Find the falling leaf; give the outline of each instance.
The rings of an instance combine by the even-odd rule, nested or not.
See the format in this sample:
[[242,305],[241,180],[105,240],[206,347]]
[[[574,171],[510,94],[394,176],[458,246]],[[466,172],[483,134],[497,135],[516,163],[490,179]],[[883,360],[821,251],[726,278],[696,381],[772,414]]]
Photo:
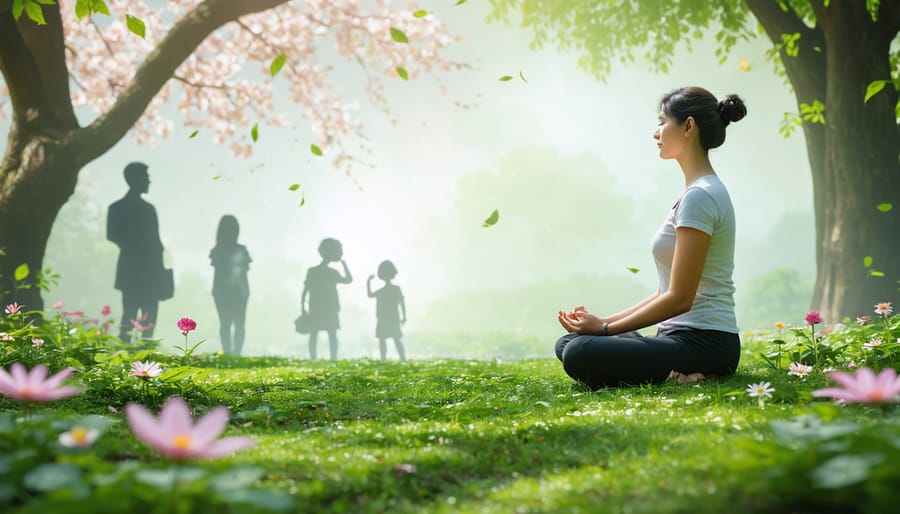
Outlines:
[[200,130],[194,130],[189,136],[190,139],[194,138],[198,135],[199,131]]
[[886,80],[877,80],[868,84],[865,95],[864,103],[867,103],[870,99],[872,97],[882,90],[887,82]]
[[873,262],[873,258],[870,256],[865,256],[863,260],[863,264],[865,268],[868,268],[872,266]]
[[136,17],[126,13],[126,23],[128,30],[142,38],[145,38],[145,32],[146,30],[144,22],[140,19]]
[[29,273],[30,273],[30,269],[27,263],[23,263],[17,267],[14,271],[14,278],[17,282],[23,280],[28,277]]
[[525,77],[522,71],[523,70],[520,70],[519,75],[522,81],[526,83],[528,83],[528,82]]
[[254,142],[257,142],[259,134],[258,133],[258,122],[256,125],[255,123],[251,130],[251,137]]
[[301,199],[301,201],[299,205],[299,207],[301,207],[305,205],[305,194]]
[[282,68],[286,62],[287,56],[282,53],[277,56],[270,64],[270,73],[272,77],[276,76]]
[[741,58],[739,62],[739,69],[744,72],[749,72],[752,68],[748,59],[745,57],[746,58]]
[[398,67],[397,66],[396,71],[400,77],[404,80],[408,80],[408,74],[404,67]]
[[489,227],[495,225],[499,219],[499,214],[498,210],[495,209],[491,214],[485,221],[483,225],[483,227]]
[[310,149],[311,153],[317,156],[322,156],[323,152],[320,147],[314,144],[310,144]]
[[499,81],[505,82],[510,81],[514,78],[513,77],[509,75],[505,75],[501,77],[500,76]]
[[892,203],[881,203],[876,206],[876,207],[880,212],[884,212],[884,213],[888,212],[893,209],[892,208]]
[[454,6],[458,6],[463,4],[466,3],[467,0],[458,0],[454,5]]
[[300,185],[295,183],[296,184],[292,184],[289,188],[289,191],[297,191],[300,187]]
[[869,273],[870,276],[877,277],[884,277],[885,275],[883,272],[874,270],[870,270]]
[[428,12],[420,9],[420,10],[415,11],[413,14],[413,16],[417,18],[421,18],[427,16],[428,14]]
[[391,27],[390,32],[391,37],[395,42],[402,43],[409,43],[408,39],[405,33],[397,28]]
[[217,175],[212,177],[212,180],[219,180],[221,177],[221,175]]
[[631,267],[627,267],[625,268],[633,274],[634,274],[638,273],[640,270],[639,268]]

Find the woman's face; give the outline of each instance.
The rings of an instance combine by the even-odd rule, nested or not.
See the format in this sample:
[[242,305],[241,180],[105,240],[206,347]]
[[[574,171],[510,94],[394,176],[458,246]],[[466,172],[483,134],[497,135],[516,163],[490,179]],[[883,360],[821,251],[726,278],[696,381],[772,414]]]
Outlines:
[[679,123],[676,118],[668,116],[663,112],[659,112],[658,125],[653,137],[657,142],[660,158],[667,159],[677,158],[681,152],[687,139],[684,128],[684,123]]

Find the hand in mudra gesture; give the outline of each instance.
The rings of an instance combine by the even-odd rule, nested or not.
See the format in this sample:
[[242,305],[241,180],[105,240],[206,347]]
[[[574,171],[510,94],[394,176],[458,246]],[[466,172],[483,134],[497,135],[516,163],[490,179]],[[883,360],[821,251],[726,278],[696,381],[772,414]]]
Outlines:
[[591,313],[583,306],[577,306],[567,313],[561,310],[558,313],[558,320],[562,327],[569,332],[583,334],[600,334],[602,331],[603,319]]

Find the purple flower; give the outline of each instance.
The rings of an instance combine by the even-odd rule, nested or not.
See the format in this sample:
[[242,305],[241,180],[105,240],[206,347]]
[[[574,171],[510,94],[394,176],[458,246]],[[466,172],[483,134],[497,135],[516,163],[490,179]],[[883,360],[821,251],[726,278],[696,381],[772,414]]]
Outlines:
[[807,325],[811,325],[818,324],[822,323],[822,317],[818,311],[813,310],[808,312],[805,316],[805,321]]

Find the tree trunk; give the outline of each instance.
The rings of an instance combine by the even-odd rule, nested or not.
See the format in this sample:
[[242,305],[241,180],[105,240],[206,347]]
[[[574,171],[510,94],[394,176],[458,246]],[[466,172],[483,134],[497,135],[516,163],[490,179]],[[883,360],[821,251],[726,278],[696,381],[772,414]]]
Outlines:
[[[879,30],[865,9],[842,2],[832,2],[830,7],[817,14],[827,39],[825,51],[827,61],[825,106],[824,148],[810,149],[822,153],[822,166],[813,168],[817,225],[817,277],[812,307],[821,310],[826,322],[839,323],[845,316],[873,315],[874,304],[883,301],[897,302],[897,289],[900,278],[900,238],[896,235],[900,221],[900,163],[897,158],[900,141],[894,110],[898,95],[890,85],[864,105],[863,101],[869,82],[890,78],[889,47],[895,34]],[[892,203],[894,208],[888,212],[881,212],[875,207],[882,203]],[[863,265],[867,256],[872,258],[871,269]],[[872,276],[872,270],[882,272],[885,276]]]

